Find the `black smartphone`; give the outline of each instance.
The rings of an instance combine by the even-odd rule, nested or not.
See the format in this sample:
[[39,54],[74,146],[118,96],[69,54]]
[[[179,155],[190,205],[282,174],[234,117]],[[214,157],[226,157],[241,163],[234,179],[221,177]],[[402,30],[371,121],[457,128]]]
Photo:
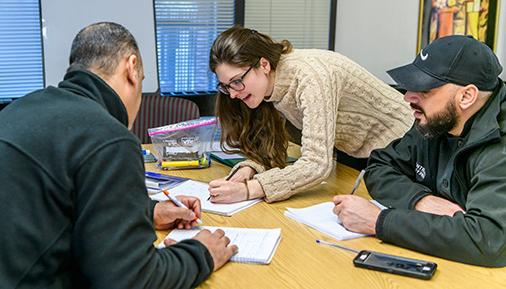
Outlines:
[[390,255],[371,251],[364,250],[359,252],[357,256],[354,258],[353,262],[356,267],[360,267],[379,271],[397,274],[427,280],[431,279],[435,272],[437,267],[436,263]]

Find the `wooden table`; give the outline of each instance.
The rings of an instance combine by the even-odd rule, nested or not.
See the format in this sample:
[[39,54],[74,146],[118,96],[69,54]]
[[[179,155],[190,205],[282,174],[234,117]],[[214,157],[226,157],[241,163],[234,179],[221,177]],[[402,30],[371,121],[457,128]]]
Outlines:
[[[210,276],[199,288],[292,288],[421,288],[452,288],[459,289],[468,288],[477,289],[506,288],[506,268],[486,268],[458,263],[412,251],[384,243],[373,237],[368,237],[345,241],[337,241],[321,233],[284,216],[285,207],[304,207],[331,200],[334,194],[348,194],[359,172],[339,163],[325,182],[304,193],[298,194],[285,201],[269,204],[263,202],[229,217],[204,213],[202,218],[205,225],[258,228],[282,228],[282,239],[270,265],[256,265],[236,263],[229,263]],[[316,244],[315,239],[322,239],[344,245],[358,250],[365,249],[435,262],[439,265],[433,280],[426,281],[353,267],[352,261],[354,253]],[[207,182],[226,175],[230,168],[213,161],[211,168],[195,170],[163,171],[171,175],[187,177]],[[370,198],[363,182],[357,191],[357,195]],[[165,237],[168,231],[157,231],[158,242]],[[297,147],[290,146],[290,155],[297,155]],[[146,170],[157,171],[152,164],[146,164]]]

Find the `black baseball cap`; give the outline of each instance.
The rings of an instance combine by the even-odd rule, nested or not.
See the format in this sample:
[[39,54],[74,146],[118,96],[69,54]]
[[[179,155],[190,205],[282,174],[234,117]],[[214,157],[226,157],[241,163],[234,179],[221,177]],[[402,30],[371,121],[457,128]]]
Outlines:
[[492,91],[500,80],[498,76],[502,72],[502,68],[496,56],[490,48],[484,44],[470,36],[457,35],[453,35],[436,39],[421,51],[416,57],[413,63],[387,71],[387,72],[400,87],[409,91],[417,92],[430,90],[448,83],[463,85],[473,84],[477,86],[479,90],[486,91]]

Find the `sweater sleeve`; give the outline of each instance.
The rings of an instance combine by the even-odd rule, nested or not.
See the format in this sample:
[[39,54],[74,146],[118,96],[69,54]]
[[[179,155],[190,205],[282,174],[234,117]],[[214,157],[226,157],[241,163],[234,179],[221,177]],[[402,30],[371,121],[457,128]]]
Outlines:
[[235,173],[235,171],[236,171],[243,167],[248,166],[252,168],[257,173],[261,173],[265,171],[265,169],[262,165],[255,162],[256,161],[251,160],[247,159],[249,160],[242,161],[236,164],[230,171],[229,176]]
[[[416,153],[417,147],[415,139],[416,132],[416,128],[412,127],[410,131],[402,138],[394,141],[384,149],[377,149],[372,152],[368,162],[364,179],[367,188],[373,198],[389,208],[414,209],[414,207],[419,200],[433,191],[430,188],[416,181]],[[425,172],[418,172],[422,174]]]
[[193,288],[206,279],[213,269],[213,261],[208,251],[200,242],[193,240],[184,241],[164,249],[158,250],[152,245],[156,238],[153,227],[152,214],[152,204],[148,198],[144,182],[143,163],[139,153],[140,147],[133,140],[117,139],[95,149],[78,168],[75,178],[75,223],[72,243],[74,257],[82,273],[94,288]]
[[254,176],[260,183],[266,195],[265,199],[268,203],[283,200],[295,194],[320,183],[329,175],[334,165],[333,156],[337,107],[337,101],[332,95],[337,92],[331,92],[331,81],[311,69],[305,76],[300,79],[296,91],[297,105],[302,115],[302,124],[303,122],[301,145],[301,157],[293,164],[282,169],[274,168]]
[[[458,212],[453,216],[441,216],[403,208],[386,210],[381,213],[376,224],[377,237],[387,242],[430,254],[461,262],[483,266],[498,267],[506,266],[506,207],[500,204],[506,204],[506,177],[503,173],[506,169],[506,154],[503,141],[479,152],[475,152],[478,156],[469,157],[467,166],[470,188],[467,192],[461,192],[467,195],[465,207],[465,213]],[[396,197],[404,188],[404,182],[401,178],[398,185],[390,191],[392,196],[386,199],[390,200]],[[386,183],[397,182],[386,175],[382,182]],[[373,189],[378,188],[384,189],[387,187],[375,185]],[[373,197],[378,195],[373,192]]]

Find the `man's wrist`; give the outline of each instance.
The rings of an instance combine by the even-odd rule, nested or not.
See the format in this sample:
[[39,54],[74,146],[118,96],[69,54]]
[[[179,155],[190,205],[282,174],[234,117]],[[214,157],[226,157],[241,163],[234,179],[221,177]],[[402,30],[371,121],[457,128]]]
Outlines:
[[375,228],[375,234],[377,238],[382,239],[384,238],[382,238],[385,228],[384,223],[385,225],[385,219],[389,213],[390,213],[394,210],[392,209],[385,209],[381,211],[376,221]]
[[158,230],[159,222],[159,204],[160,206],[159,202],[156,202],[153,207],[152,215],[153,217],[153,224],[156,230],[157,228]]
[[431,192],[427,191],[420,191],[413,196],[409,202],[408,207],[408,209],[415,210],[418,203],[423,199],[428,196],[432,196]]
[[151,214],[150,216],[153,221],[154,224],[155,222],[155,211],[158,204],[158,201],[150,200],[150,208],[149,213]]
[[381,209],[378,208],[377,214],[376,212],[373,217],[372,217],[370,222],[369,225],[370,234],[375,235],[376,233],[376,225],[379,218],[379,216],[381,213]]

